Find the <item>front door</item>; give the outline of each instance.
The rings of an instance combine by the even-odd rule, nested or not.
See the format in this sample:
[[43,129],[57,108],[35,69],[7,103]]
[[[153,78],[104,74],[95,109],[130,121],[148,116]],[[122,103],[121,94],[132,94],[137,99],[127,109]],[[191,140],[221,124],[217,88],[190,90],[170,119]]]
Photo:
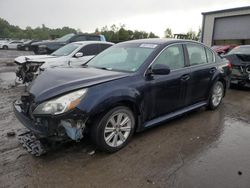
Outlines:
[[185,67],[185,60],[184,56],[183,45],[179,44],[175,45],[172,45],[166,48],[157,58],[151,67],[153,68],[155,64],[163,64],[168,66],[171,70],[168,75],[154,75],[151,81],[152,103],[153,104],[152,109],[152,119],[169,113],[177,110],[185,106],[186,91],[190,77],[190,72],[189,68]]
[[100,52],[100,48],[99,44],[90,44],[88,45],[87,45],[80,49],[78,52],[82,52],[83,54],[83,56],[81,57],[75,57],[73,56],[70,60],[70,66],[73,67],[79,67],[84,64],[95,56]]

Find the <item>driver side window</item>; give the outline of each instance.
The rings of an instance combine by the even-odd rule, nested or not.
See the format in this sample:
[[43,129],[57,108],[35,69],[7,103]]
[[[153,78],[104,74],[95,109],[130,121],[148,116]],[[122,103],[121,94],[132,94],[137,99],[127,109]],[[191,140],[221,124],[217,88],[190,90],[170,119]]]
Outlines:
[[174,45],[165,49],[156,59],[154,64],[161,64],[166,65],[171,69],[169,70],[174,70],[182,68],[186,67],[185,66],[184,56],[183,49],[182,45]]

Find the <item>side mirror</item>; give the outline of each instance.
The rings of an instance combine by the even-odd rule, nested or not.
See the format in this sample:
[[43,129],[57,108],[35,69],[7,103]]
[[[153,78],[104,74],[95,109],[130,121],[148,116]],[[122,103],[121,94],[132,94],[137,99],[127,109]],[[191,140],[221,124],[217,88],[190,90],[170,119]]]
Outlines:
[[170,73],[170,69],[167,65],[161,64],[157,64],[153,65],[153,66],[150,73],[152,74],[159,75],[168,75]]
[[82,52],[78,52],[73,56],[77,58],[83,57],[83,53]]

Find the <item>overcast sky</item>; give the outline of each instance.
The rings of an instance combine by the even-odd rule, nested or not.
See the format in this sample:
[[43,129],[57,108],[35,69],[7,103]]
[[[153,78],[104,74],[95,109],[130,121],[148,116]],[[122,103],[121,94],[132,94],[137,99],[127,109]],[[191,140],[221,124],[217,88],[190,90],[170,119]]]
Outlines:
[[192,29],[197,31],[200,26],[201,28],[202,19],[201,12],[203,12],[250,5],[250,0],[183,0],[0,0],[0,17],[4,18],[10,23],[24,28],[27,26],[36,27],[44,24],[49,27],[53,28],[67,26],[80,29],[84,32],[93,32],[96,28],[100,28],[106,25],[109,26],[113,24],[125,24],[127,29],[151,31],[160,36],[163,36],[164,30],[168,27],[170,27],[174,33],[182,33]]

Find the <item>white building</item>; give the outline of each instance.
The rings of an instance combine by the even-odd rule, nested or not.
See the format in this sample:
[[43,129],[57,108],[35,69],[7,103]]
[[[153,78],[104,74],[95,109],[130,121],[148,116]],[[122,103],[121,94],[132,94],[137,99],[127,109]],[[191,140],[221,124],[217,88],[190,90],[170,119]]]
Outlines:
[[241,44],[250,44],[250,6],[246,6],[248,7],[243,7],[230,9],[207,12],[202,13],[203,17],[202,29],[201,42],[202,42],[209,46],[217,45],[232,44],[240,45]]

